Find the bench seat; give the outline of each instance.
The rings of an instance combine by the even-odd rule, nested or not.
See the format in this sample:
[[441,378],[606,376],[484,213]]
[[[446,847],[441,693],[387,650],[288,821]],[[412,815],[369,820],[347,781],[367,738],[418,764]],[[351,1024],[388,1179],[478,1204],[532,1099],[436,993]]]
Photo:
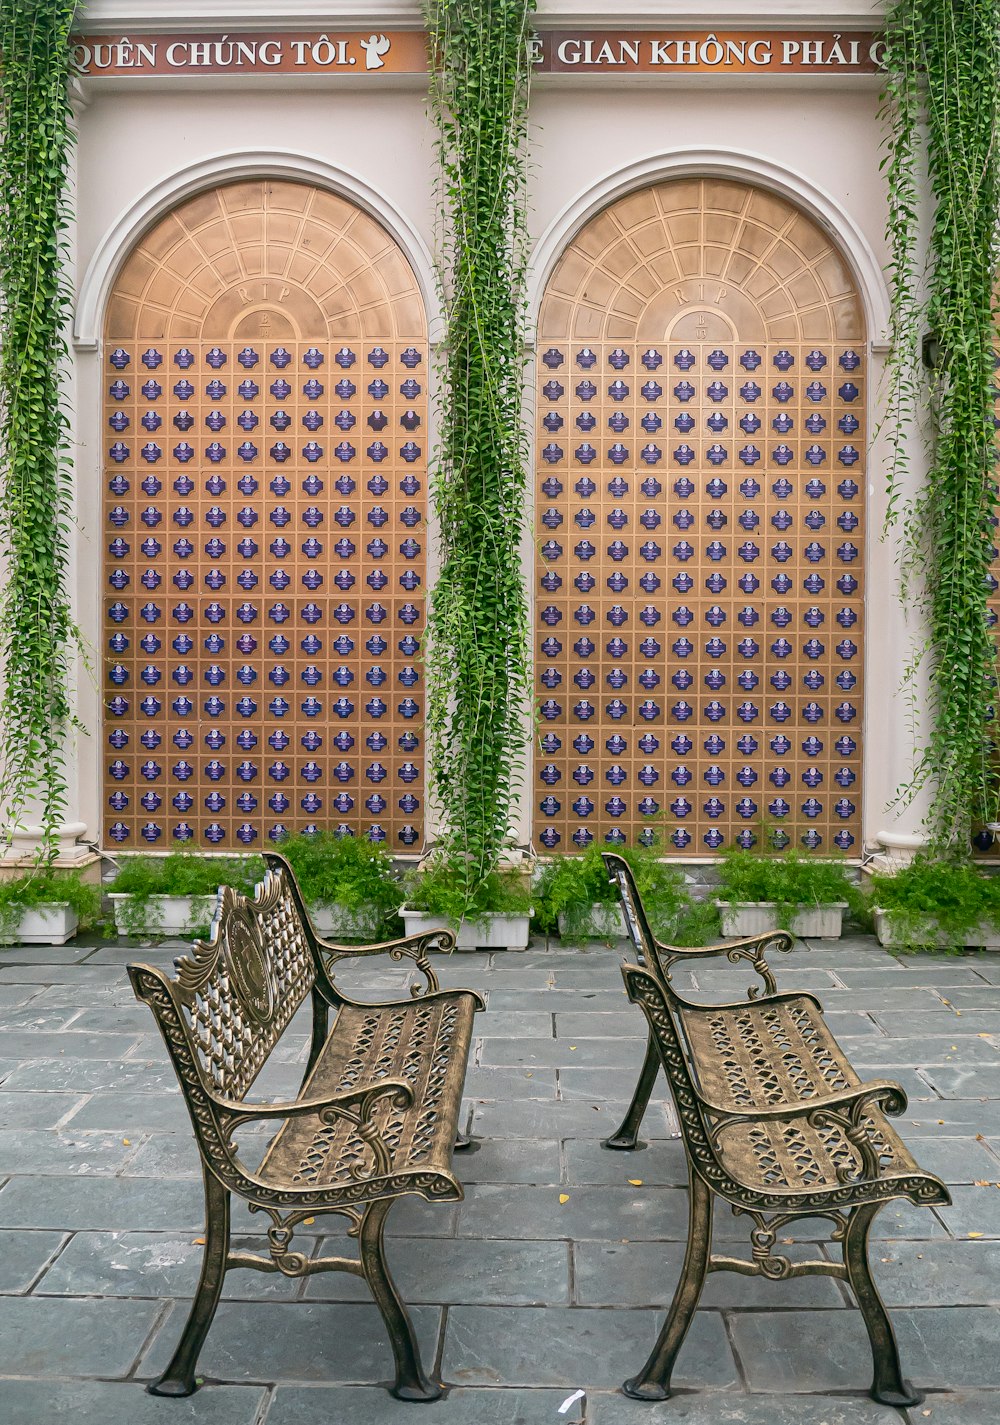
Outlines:
[[[661,1067],[670,1083],[688,1162],[690,1222],[685,1260],[666,1321],[644,1368],[622,1387],[633,1398],[662,1401],[672,1393],[671,1375],[709,1272],[726,1271],[778,1280],[810,1275],[830,1276],[850,1287],[864,1317],[873,1356],[872,1397],[887,1406],[912,1407],[924,1398],[903,1378],[893,1328],[869,1269],[868,1244],[874,1218],[887,1201],[902,1200],[930,1207],[947,1205],[951,1198],[939,1177],[922,1170],[886,1118],[904,1111],[907,1099],[900,1085],[884,1080],[862,1081],[824,1021],[820,1002],[810,993],[780,993],[764,952],[792,949],[792,936],[782,931],[720,945],[686,948],[662,944],[653,936],[628,863],[612,853],[604,853],[638,963],[621,967],[627,993],[646,1016],[649,1038],[637,1086],[623,1122],[603,1145],[616,1150],[636,1149],[638,1131]],[[744,999],[722,1004],[702,1004],[679,992],[671,979],[674,969],[699,958],[723,958],[734,964],[749,963],[764,983],[751,987]],[[828,1219],[843,1260],[791,1258],[777,1248],[798,1219]],[[713,1211],[718,1202],[749,1221],[750,1258],[718,1252],[713,1245]]]
[[[368,1117],[391,1154],[390,1172],[394,1179],[412,1173],[412,1191],[435,1200],[458,1200],[461,1191],[447,1183],[458,1129],[456,1119],[478,1003],[471,995],[459,995],[388,1006],[343,1005],[340,1009],[331,1034],[300,1094],[303,1099],[326,1099],[365,1084],[376,1084],[386,1079],[403,1079],[412,1089],[412,1103],[407,1107],[390,1098],[383,1099]],[[265,1183],[318,1188],[350,1183],[358,1172],[367,1173],[372,1153],[356,1127],[342,1116],[326,1122],[320,1114],[289,1119],[272,1141],[256,1173]],[[430,1191],[430,1184],[440,1185],[444,1174],[445,1190]]]
[[[715,1146],[726,1171],[746,1188],[768,1194],[779,1188],[792,1194],[839,1189],[865,1165],[841,1118],[821,1114],[817,1123],[810,1122],[809,1102],[859,1087],[862,1082],[824,1022],[818,1002],[808,994],[789,994],[737,1005],[678,1007],[678,1017],[689,1048],[692,1076],[709,1114],[713,1106],[724,1114],[751,1115],[756,1111],[794,1104],[801,1112],[792,1120],[731,1121],[718,1134]],[[870,1103],[857,1121],[869,1143],[879,1178],[920,1172],[919,1166],[877,1107]]]

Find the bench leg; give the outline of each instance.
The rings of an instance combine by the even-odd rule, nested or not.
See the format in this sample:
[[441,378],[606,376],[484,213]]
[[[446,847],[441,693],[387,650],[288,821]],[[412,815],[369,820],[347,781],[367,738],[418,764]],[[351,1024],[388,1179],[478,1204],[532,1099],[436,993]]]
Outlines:
[[641,1071],[631,1103],[621,1124],[613,1134],[602,1142],[602,1147],[607,1149],[628,1151],[646,1146],[638,1141],[638,1133],[649,1102],[660,1064],[659,1052],[652,1036],[650,1034]]
[[873,1399],[884,1404],[899,1407],[911,1407],[921,1403],[925,1396],[902,1377],[897,1343],[892,1325],[878,1290],[872,1278],[868,1257],[868,1237],[875,1216],[883,1204],[873,1203],[854,1208],[844,1234],[843,1254],[850,1284],[863,1316],[873,1353],[874,1375],[870,1393]]
[[429,1380],[423,1372],[418,1345],[411,1320],[386,1263],[384,1245],[384,1223],[395,1199],[387,1199],[370,1204],[366,1209],[360,1230],[360,1258],[365,1277],[388,1331],[396,1364],[396,1381],[391,1393],[403,1401],[434,1401],[444,1393],[441,1384]]
[[640,1373],[626,1382],[622,1388],[626,1395],[639,1400],[658,1401],[668,1399],[672,1393],[670,1382],[673,1366],[692,1322],[704,1285],[711,1249],[713,1204],[711,1191],[693,1169],[689,1169],[689,1230],[685,1260],[666,1321],[652,1352]]
[[223,1287],[230,1239],[230,1194],[205,1167],[204,1172],[206,1211],[205,1245],[201,1274],[190,1313],[179,1343],[169,1364],[159,1379],[147,1387],[148,1393],[159,1396],[181,1397],[190,1395],[198,1388],[195,1376],[198,1357],[213,1320]]

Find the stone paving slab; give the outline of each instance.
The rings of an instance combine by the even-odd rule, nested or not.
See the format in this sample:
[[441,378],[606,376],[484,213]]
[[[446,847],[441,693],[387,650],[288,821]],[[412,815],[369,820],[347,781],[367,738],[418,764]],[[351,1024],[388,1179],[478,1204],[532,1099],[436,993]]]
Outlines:
[[5,1425],[53,1425],[53,1421],[73,1425],[258,1425],[266,1408],[267,1390],[257,1387],[207,1386],[188,1399],[158,1399],[146,1394],[143,1384],[79,1380],[71,1382],[22,1379],[0,1381],[0,1405]]
[[[904,1417],[900,1412],[867,1399],[855,1399],[825,1395],[788,1397],[775,1395],[739,1396],[712,1391],[677,1395],[663,1405],[632,1401],[622,1396],[594,1395],[588,1401],[587,1425],[679,1425],[900,1425]],[[990,1416],[977,1420],[970,1419],[962,1425],[988,1425]],[[931,1425],[940,1425],[935,1414]]]
[[[347,1387],[278,1387],[266,1419],[266,1425],[413,1425],[414,1406],[397,1401],[387,1394]],[[581,1417],[576,1411],[561,1417],[557,1412],[568,1393],[564,1390],[470,1389],[457,1388],[433,1405],[433,1425],[527,1425],[548,1425],[565,1420],[570,1425],[578,1425]]]
[[[798,1312],[795,1332],[790,1331],[788,1315],[762,1312],[735,1313],[730,1319],[733,1343],[746,1370],[751,1391],[816,1392],[868,1387],[872,1369],[864,1329],[859,1312]],[[1000,1312],[990,1307],[951,1307],[892,1311],[906,1376],[925,1389],[1000,1387],[1000,1353],[996,1348],[1000,1333]]]
[[0,1296],[0,1375],[124,1377],[132,1368],[145,1343],[164,1310],[161,1302],[117,1299],[61,1299],[32,1296]]
[[[199,1371],[205,1376],[231,1382],[265,1383],[280,1380],[373,1384],[386,1381],[391,1375],[391,1350],[382,1320],[374,1305],[313,1302],[228,1301],[221,1303],[199,1363]],[[177,1301],[138,1365],[140,1378],[157,1376],[165,1367],[176,1344],[187,1313],[187,1303]],[[410,1312],[425,1361],[435,1360],[442,1313],[437,1307],[417,1306]],[[122,1307],[144,1307],[145,1303],[120,1302],[102,1303]]]
[[[615,1388],[642,1364],[663,1323],[663,1312],[629,1309],[611,1312],[553,1307],[545,1309],[466,1306],[451,1309],[448,1317],[443,1362],[445,1377],[466,1384],[538,1386],[568,1385],[571,1389],[584,1380],[598,1387]],[[699,1312],[678,1358],[675,1379],[679,1386],[735,1387],[739,1377],[722,1318],[718,1313]]]
[[[392,1239],[388,1252],[390,1267],[406,1301],[416,1304],[448,1305],[479,1304],[518,1306],[568,1305],[570,1301],[570,1243],[561,1241],[442,1240],[435,1238]],[[368,1302],[367,1286],[356,1277],[325,1272],[308,1280],[303,1294],[307,1299]],[[321,1241],[321,1252],[337,1255],[344,1251],[343,1239],[331,1238]]]
[[[647,1357],[675,1283],[686,1237],[687,1165],[661,1078],[643,1128],[644,1151],[611,1154],[599,1145],[623,1115],[642,1057],[645,1023],[621,990],[621,946],[531,947],[527,952],[461,955],[440,963],[442,983],[481,988],[490,1004],[477,1029],[465,1109],[478,1141],[454,1163],[469,1192],[463,1205],[401,1201],[388,1219],[389,1256],[412,1307],[428,1363],[440,1356],[450,1394],[426,1414],[451,1425],[976,1425],[1000,1419],[1000,955],[892,957],[866,938],[803,946],[777,964],[782,989],[815,988],[859,1072],[901,1080],[913,1100],[898,1124],[920,1163],[954,1185],[952,1208],[888,1204],[876,1220],[871,1255],[899,1332],[907,1375],[932,1392],[922,1408],[890,1411],[866,1398],[871,1366],[863,1326],[843,1287],[827,1277],[778,1283],[713,1273],[676,1373],[682,1391],[662,1406],[627,1401],[617,1388]],[[132,995],[123,968],[133,958],[167,964],[184,947],[81,944],[0,951],[0,1425],[177,1425],[400,1425],[415,1413],[384,1390],[391,1362],[380,1321],[357,1278],[326,1273],[303,1282],[235,1271],[200,1365],[210,1383],[188,1401],[156,1401],[141,1388],[175,1345],[198,1270],[203,1217],[198,1156],[159,1034]],[[304,1016],[298,1017],[254,1092],[264,1098],[295,1094],[308,1050]],[[698,999],[736,998],[754,978],[745,967],[704,960],[678,973],[678,985]],[[364,997],[406,996],[407,973],[346,964],[344,983]],[[788,1255],[837,1255],[827,1221],[801,1221],[786,1230]],[[303,1251],[345,1251],[338,1218],[324,1217],[300,1229]],[[747,1255],[746,1222],[721,1209],[715,1221],[723,1250]],[[260,1246],[261,1221],[236,1208],[233,1231]],[[240,1141],[249,1161],[265,1146],[267,1132],[246,1130]],[[577,1387],[587,1393],[561,1416],[557,1408]]]

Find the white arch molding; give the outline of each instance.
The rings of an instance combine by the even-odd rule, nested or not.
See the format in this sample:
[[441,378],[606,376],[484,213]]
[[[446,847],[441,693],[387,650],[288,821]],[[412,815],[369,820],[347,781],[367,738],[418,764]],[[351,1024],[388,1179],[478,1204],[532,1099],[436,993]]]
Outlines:
[[565,248],[588,221],[618,199],[642,187],[672,179],[717,177],[756,185],[785,197],[819,225],[845,259],[862,297],[869,340],[877,350],[886,339],[891,302],[883,270],[865,236],[846,210],[829,194],[804,175],[753,152],[734,149],[699,148],[655,153],[603,176],[561,209],[537,242],[531,256],[528,283],[528,304],[534,329],[548,281]]
[[242,180],[279,179],[315,184],[338,194],[373,216],[399,246],[414,272],[427,315],[430,343],[440,340],[441,322],[434,265],[430,250],[413,224],[384,195],[351,170],[332,164],[316,155],[273,149],[257,149],[211,155],[158,181],[118,216],[97,246],[79,288],[73,331],[73,346],[78,352],[95,351],[99,344],[106,303],[120,268],[142,235],[174,207],[200,191]]

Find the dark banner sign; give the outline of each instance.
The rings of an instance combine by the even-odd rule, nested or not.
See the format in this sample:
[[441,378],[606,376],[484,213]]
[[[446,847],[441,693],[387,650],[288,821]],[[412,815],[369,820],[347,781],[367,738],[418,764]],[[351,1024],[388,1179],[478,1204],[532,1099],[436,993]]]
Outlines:
[[[548,74],[869,74],[877,71],[883,41],[872,32],[794,31],[694,31],[552,30],[543,32],[532,42],[536,72]],[[373,33],[355,32],[277,33],[273,32],[146,34],[137,37],[83,36],[76,41],[75,57],[83,75],[112,78],[188,74],[223,75],[310,74],[417,75],[427,71],[426,38],[423,32],[403,30]]]

